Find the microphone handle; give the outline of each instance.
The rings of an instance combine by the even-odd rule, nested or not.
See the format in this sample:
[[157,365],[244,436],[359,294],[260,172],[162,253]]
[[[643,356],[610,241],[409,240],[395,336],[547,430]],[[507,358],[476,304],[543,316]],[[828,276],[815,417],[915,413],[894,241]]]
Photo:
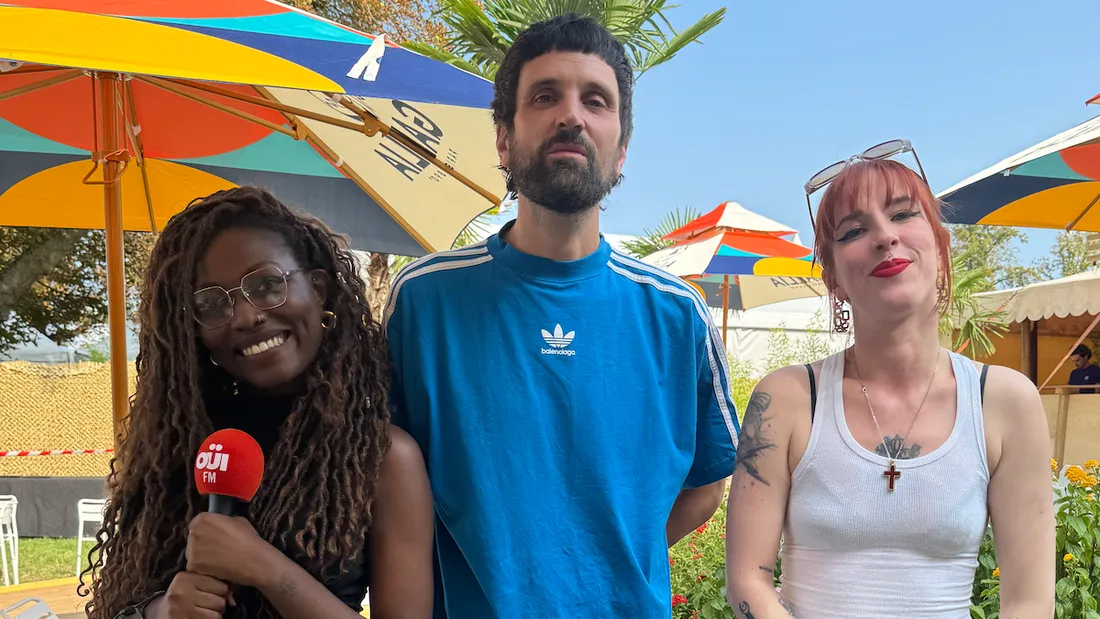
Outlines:
[[230,516],[233,517],[245,514],[245,503],[237,498],[229,496],[216,494],[210,494],[208,498],[208,512]]

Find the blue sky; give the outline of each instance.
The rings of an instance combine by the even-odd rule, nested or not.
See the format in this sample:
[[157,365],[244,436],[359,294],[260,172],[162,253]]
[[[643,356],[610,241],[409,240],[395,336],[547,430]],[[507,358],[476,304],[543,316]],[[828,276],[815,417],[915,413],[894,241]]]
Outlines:
[[[668,16],[678,29],[724,5],[729,9],[723,23],[670,62],[642,76],[635,93],[635,132],[624,172],[628,179],[609,198],[601,226],[604,232],[635,234],[658,224],[668,211],[688,205],[704,213],[724,201],[733,201],[799,229],[804,243],[813,239],[801,188],[806,178],[824,166],[890,138],[905,137],[912,141],[937,192],[1006,157],[1100,113],[1100,106],[1085,106],[1085,101],[1100,92],[1100,38],[1095,36],[1095,24],[1100,23],[1100,3],[1074,0],[1047,3],[925,0],[916,3],[835,1],[749,2],[725,3],[714,0],[683,0]],[[1057,232],[1029,230],[1030,245],[1019,252],[1024,264],[1047,252]]]

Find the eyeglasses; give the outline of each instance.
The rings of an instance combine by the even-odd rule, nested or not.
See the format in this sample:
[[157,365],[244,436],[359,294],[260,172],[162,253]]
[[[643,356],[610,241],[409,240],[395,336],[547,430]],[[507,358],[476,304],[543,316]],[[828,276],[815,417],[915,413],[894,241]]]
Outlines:
[[921,175],[927,185],[928,181],[922,166],[910,141],[905,139],[895,139],[870,147],[861,153],[830,165],[813,175],[804,186],[811,223],[814,224],[814,217],[810,200],[810,196],[833,181],[843,171],[850,165],[862,161],[869,161],[886,159],[905,152],[911,152],[916,162]]
[[300,268],[289,271],[283,271],[275,267],[263,267],[243,276],[239,287],[227,290],[219,286],[210,286],[196,291],[193,296],[191,312],[197,322],[205,328],[214,329],[229,324],[234,314],[234,301],[231,293],[240,290],[247,301],[258,310],[270,310],[282,306],[287,300],[287,278],[306,269]]

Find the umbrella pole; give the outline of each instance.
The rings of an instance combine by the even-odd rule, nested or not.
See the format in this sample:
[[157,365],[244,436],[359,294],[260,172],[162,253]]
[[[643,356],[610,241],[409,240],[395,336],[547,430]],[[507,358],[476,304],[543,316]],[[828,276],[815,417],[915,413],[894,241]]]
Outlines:
[[108,314],[110,341],[111,386],[114,429],[114,437],[116,448],[120,439],[121,423],[129,414],[126,337],[126,322],[121,180],[120,175],[124,165],[117,157],[107,157],[125,147],[120,141],[120,124],[125,116],[122,98],[119,88],[121,75],[99,73],[96,77],[98,84],[99,109],[101,116],[102,137],[101,152],[103,171],[107,272]]
[[726,348],[727,336],[727,329],[729,294],[729,276],[724,274],[722,289],[723,300],[722,317],[722,339],[724,352]]

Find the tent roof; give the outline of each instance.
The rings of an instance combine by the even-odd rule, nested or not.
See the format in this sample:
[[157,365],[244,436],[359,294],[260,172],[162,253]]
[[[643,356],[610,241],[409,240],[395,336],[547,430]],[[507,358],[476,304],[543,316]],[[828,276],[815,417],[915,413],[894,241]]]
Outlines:
[[1100,271],[1092,270],[1066,277],[1042,282],[1022,287],[979,294],[975,296],[985,308],[992,310],[1000,308],[1005,312],[1005,320],[1009,322],[1035,321],[1055,317],[1061,318],[1100,313]]

